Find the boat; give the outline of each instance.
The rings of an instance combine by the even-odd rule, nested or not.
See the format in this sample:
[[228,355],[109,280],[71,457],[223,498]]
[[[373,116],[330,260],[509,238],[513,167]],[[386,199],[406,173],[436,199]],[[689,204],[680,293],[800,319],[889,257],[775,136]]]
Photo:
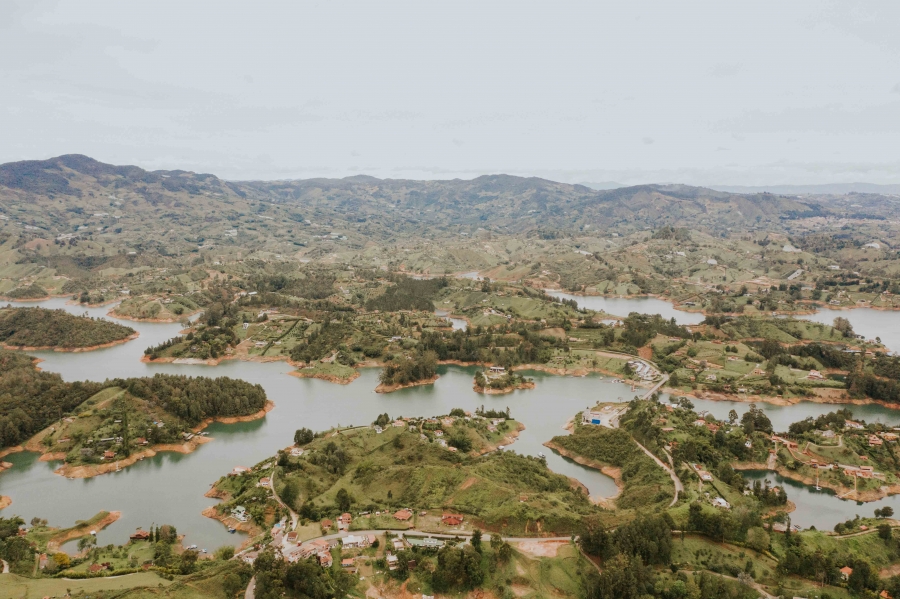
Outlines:
[[234,534],[236,531],[236,529],[232,527],[233,528],[229,528],[228,531],[229,533]]
[[545,458],[547,456],[542,452],[538,452],[538,456],[541,458]]
[[505,449],[505,446],[501,445],[499,447],[498,445],[498,450],[502,450],[501,451]]

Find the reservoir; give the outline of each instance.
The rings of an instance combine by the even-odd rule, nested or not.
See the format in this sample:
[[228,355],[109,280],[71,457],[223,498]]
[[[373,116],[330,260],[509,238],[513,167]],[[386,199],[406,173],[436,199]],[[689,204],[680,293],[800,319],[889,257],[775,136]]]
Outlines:
[[[3,516],[19,515],[27,521],[36,516],[48,519],[53,526],[70,526],[103,510],[121,510],[122,518],[98,534],[98,544],[123,543],[136,528],[166,523],[174,525],[188,543],[212,550],[220,546],[240,542],[240,535],[229,535],[223,525],[199,513],[217,501],[203,496],[212,483],[238,465],[251,466],[291,444],[295,430],[304,426],[318,431],[335,426],[367,425],[385,411],[393,417],[440,415],[456,407],[474,412],[479,406],[502,410],[510,407],[511,416],[527,426],[509,450],[528,455],[544,452],[550,469],[583,482],[593,496],[611,496],[616,490],[611,478],[579,465],[543,447],[542,443],[565,432],[562,427],[578,412],[600,401],[627,401],[635,395],[628,386],[594,374],[583,377],[556,376],[538,372],[522,373],[534,379],[538,387],[505,395],[482,395],[472,391],[473,368],[441,366],[439,380],[433,385],[415,387],[388,394],[375,394],[379,369],[363,369],[359,378],[348,386],[288,376],[292,368],[284,362],[260,363],[227,361],[215,366],[140,363],[145,348],[177,335],[181,325],[120,321],[140,332],[140,338],[121,345],[85,353],[33,352],[44,370],[58,373],[66,380],[104,380],[109,378],[150,376],[158,372],[201,376],[227,376],[261,384],[276,407],[265,419],[247,423],[210,425],[207,429],[213,439],[190,454],[162,453],[117,472],[88,479],[68,480],[52,472],[59,463],[38,461],[36,453],[16,453],[5,457],[14,466],[0,475],[0,494],[10,496],[14,504],[2,511]],[[798,506],[794,522],[803,525],[808,512],[811,524],[822,510],[815,501],[825,501],[839,522],[858,512],[869,514],[879,503],[858,506],[826,494],[798,502],[802,492],[789,487],[789,496]],[[840,407],[806,402],[786,407],[761,404],[779,430],[791,422]],[[619,299],[604,309],[616,315],[655,310],[658,302],[670,307],[664,316],[694,320],[703,316],[674,310],[668,303],[651,299]],[[858,418],[900,425],[900,413],[877,405],[851,407]],[[14,304],[64,309],[73,313],[104,317],[110,306],[87,309],[54,298],[45,302]],[[747,403],[696,400],[694,405],[724,419],[733,407],[740,415],[747,410]],[[900,313],[870,311],[880,318],[897,322]],[[886,501],[900,510],[900,498],[890,498]],[[604,299],[570,296],[579,301]],[[840,313],[850,319],[857,310]]]

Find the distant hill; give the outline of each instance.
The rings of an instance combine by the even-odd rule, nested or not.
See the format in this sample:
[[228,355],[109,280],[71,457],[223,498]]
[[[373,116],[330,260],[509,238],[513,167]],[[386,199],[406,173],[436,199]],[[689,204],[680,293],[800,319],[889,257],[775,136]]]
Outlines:
[[739,186],[725,185],[711,185],[712,188],[723,191],[743,194],[769,192],[769,193],[794,195],[801,194],[832,195],[842,195],[852,193],[879,194],[900,194],[900,184],[876,184],[860,182],[853,183],[816,184],[802,185]]
[[[0,262],[30,261],[73,276],[92,270],[183,254],[212,249],[221,256],[262,250],[276,255],[295,253],[301,248],[321,248],[321,254],[361,250],[368,245],[418,239],[463,239],[482,230],[510,236],[592,236],[614,232],[623,234],[665,226],[686,227],[717,233],[733,230],[783,231],[786,222],[803,217],[832,214],[831,209],[847,214],[842,204],[768,193],[733,193],[683,185],[643,185],[600,190],[538,178],[493,174],[475,178],[431,181],[383,179],[362,175],[347,178],[265,181],[225,181],[213,175],[178,170],[148,171],[136,166],[112,166],[82,155],[66,155],[46,160],[0,164],[0,215],[3,232],[21,234],[13,255],[5,257],[0,250]],[[879,211],[891,211],[886,204]]]

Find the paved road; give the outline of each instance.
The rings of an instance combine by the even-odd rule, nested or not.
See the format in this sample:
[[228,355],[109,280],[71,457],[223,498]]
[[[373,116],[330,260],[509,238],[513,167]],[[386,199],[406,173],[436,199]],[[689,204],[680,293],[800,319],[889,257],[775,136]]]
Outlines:
[[283,507],[288,510],[291,516],[291,527],[287,530],[295,530],[299,519],[299,515],[283,502],[276,492],[275,477],[275,473],[277,469],[277,466],[273,467],[271,478],[270,476],[272,494],[275,500]]
[[[397,534],[401,533],[405,536],[426,537],[441,539],[453,539],[458,538],[467,540],[471,538],[471,533],[464,531],[457,533],[431,533],[413,529],[405,530],[371,529],[373,530],[349,531],[344,531],[307,540],[297,546],[299,547],[320,540],[330,540],[339,539],[351,535],[363,536],[364,535],[379,535],[385,533]],[[514,543],[519,542],[546,541],[570,541],[572,536],[559,536],[555,537],[501,537],[505,541]],[[490,535],[486,534],[484,538],[489,538]]]
[[666,383],[670,378],[668,374],[665,374],[659,382],[644,395],[641,399],[647,400]]
[[635,440],[635,442],[641,449],[646,454],[668,473],[674,484],[675,491],[673,499],[670,503],[669,507],[673,506],[678,502],[679,494],[684,491],[684,487],[673,468],[668,465],[661,460],[654,454],[641,444]]
[[256,584],[254,576],[249,582],[247,588],[245,592],[245,599],[255,599],[255,586]]

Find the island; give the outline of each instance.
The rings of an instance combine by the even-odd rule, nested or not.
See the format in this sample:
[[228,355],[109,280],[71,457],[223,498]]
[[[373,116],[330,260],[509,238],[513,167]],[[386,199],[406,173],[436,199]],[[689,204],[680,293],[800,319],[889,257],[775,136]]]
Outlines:
[[261,418],[273,407],[261,386],[226,377],[212,378],[157,374],[152,377],[108,380],[103,383],[85,382],[63,382],[59,375],[35,370],[31,356],[7,350],[0,351],[0,449],[37,451],[43,454],[42,459],[65,461],[56,471],[70,478],[83,478],[116,470],[161,451],[188,452],[209,439],[199,431],[214,420],[233,421]]
[[73,315],[63,310],[52,310],[41,308],[8,308],[0,308],[0,343],[4,347],[28,350],[87,351],[107,347],[134,339],[139,335],[134,329],[104,319]]

